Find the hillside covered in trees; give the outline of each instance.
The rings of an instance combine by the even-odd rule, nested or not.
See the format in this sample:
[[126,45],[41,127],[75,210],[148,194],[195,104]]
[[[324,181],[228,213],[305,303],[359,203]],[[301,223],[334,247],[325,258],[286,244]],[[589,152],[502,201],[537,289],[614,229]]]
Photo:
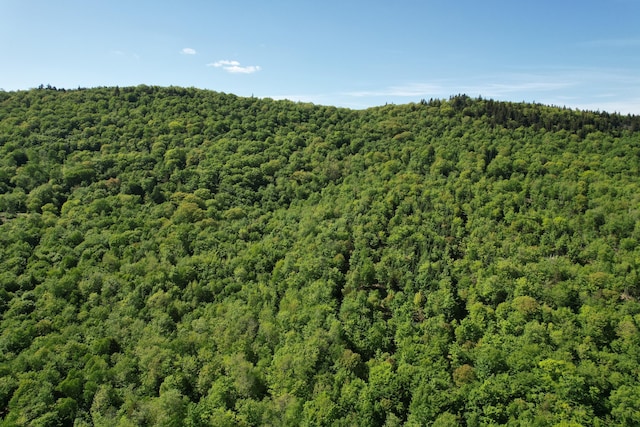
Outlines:
[[205,90],[141,86],[64,91],[48,88],[0,94],[0,425],[56,426],[395,425],[611,426],[640,424],[640,117],[457,97],[359,111],[266,99],[244,98]]

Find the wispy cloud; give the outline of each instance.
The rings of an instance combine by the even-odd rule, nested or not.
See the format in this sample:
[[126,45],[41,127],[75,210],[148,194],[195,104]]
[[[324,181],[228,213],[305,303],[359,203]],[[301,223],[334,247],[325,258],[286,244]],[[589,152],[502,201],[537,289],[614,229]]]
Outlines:
[[196,50],[192,48],[186,47],[181,50],[181,53],[185,55],[196,55],[197,53],[197,51]]
[[465,93],[471,95],[480,95],[484,97],[507,97],[512,94],[523,93],[557,91],[575,85],[571,81],[564,79],[552,79],[542,76],[514,76],[500,76],[481,78],[476,79],[475,83],[468,81],[457,81],[453,79],[443,79],[430,82],[415,82],[402,85],[396,85],[375,89],[343,92],[342,95],[351,97],[362,98],[380,97],[399,98],[440,97],[446,97],[458,93]]
[[629,114],[640,115],[640,96],[635,98],[625,99],[621,99],[617,101],[601,102],[576,102],[571,104],[573,108],[583,110],[600,111],[615,112],[623,114]]
[[404,97],[412,97],[427,96],[443,92],[443,88],[440,84],[430,83],[410,83],[410,84],[395,86],[390,86],[385,88],[379,89],[345,92],[344,95],[356,97],[377,97],[381,96]]
[[237,61],[229,60],[220,60],[213,63],[208,64],[208,66],[218,67],[233,66],[238,66],[241,64]]
[[486,79],[487,81],[472,85],[461,85],[461,92],[480,95],[486,97],[494,97],[499,98],[524,93],[528,94],[555,92],[568,89],[577,83],[562,77],[554,76],[532,75],[513,75],[511,76],[504,76],[495,78],[495,80],[500,80],[503,82],[495,82],[493,78]]
[[473,97],[480,96],[497,100],[535,102],[551,105],[566,106],[572,108],[636,114],[640,114],[640,78],[632,70],[613,68],[564,67],[555,66],[551,67],[524,68],[500,73],[446,78],[439,78],[396,84],[355,88],[351,90],[270,96],[275,99],[286,99],[347,107],[359,109],[387,103],[398,103],[415,102],[421,99],[438,98],[445,99],[452,95],[463,93]]
[[242,66],[239,61],[231,60],[220,60],[206,65],[210,67],[220,68],[230,73],[237,74],[251,74],[261,70],[261,67],[253,65],[247,66]]

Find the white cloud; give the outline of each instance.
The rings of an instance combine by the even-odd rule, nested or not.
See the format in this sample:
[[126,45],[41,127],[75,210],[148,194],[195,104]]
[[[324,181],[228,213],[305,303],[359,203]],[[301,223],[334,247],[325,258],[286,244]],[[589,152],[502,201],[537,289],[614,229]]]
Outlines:
[[237,73],[245,74],[249,74],[254,73],[261,70],[261,67],[252,65],[250,66],[242,66],[238,61],[232,60],[220,60],[213,63],[206,64],[207,66],[221,68],[226,71],[230,73],[239,74]]
[[260,66],[232,66],[228,67],[223,68],[228,72],[233,73],[239,73],[250,74],[258,71],[261,69]]
[[237,61],[225,60],[220,60],[213,63],[207,64],[208,66],[219,67],[234,66],[238,66],[241,64]]
[[182,54],[189,55],[193,55],[197,54],[197,51],[195,49],[186,47],[188,48],[183,48],[181,51]]

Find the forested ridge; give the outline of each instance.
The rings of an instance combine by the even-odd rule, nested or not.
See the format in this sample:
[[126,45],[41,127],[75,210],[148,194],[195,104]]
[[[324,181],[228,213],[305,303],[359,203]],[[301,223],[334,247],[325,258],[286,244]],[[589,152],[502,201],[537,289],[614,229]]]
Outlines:
[[144,86],[62,90],[46,88],[0,94],[0,425],[49,426],[221,426],[230,425],[591,426],[640,425],[640,117],[456,96],[449,99],[356,110],[237,96],[198,89]]

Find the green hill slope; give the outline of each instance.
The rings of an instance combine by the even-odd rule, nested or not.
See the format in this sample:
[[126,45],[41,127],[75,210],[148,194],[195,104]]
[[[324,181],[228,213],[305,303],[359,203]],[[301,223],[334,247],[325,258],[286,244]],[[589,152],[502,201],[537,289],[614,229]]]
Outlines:
[[514,104],[464,97],[358,111],[229,95],[195,89],[140,87],[62,91],[44,89],[0,94],[0,416],[4,425],[191,425],[542,425],[637,425],[640,421],[640,281],[640,118],[524,104]]

